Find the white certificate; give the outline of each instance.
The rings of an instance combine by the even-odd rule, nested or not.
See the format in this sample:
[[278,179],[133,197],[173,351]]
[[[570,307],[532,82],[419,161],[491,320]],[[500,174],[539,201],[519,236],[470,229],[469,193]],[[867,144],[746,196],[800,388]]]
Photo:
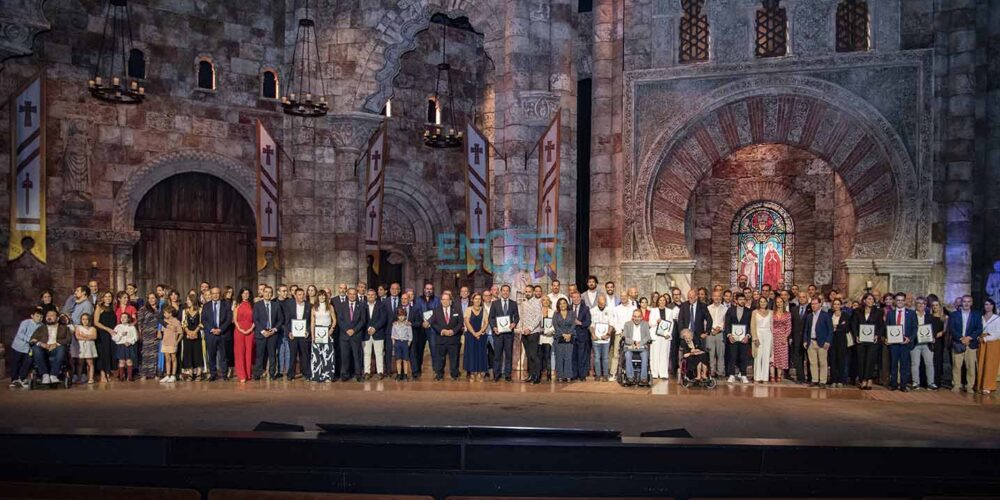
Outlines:
[[661,320],[657,326],[656,334],[662,337],[671,338],[673,326],[673,322],[670,320]]
[[928,324],[918,326],[917,342],[920,344],[930,343],[933,342],[933,338],[932,325]]
[[329,327],[325,326],[315,326],[315,339],[314,341],[318,344],[325,344],[329,343]]
[[901,344],[903,341],[903,335],[902,326],[896,325],[887,326],[887,344]]
[[862,343],[875,343],[875,325],[867,325],[863,324],[859,326],[859,341]]
[[[552,318],[548,317],[544,317],[546,318],[543,318],[543,329],[546,330],[550,330],[553,328],[552,323]],[[499,317],[498,319],[498,326],[499,324]]]
[[306,325],[307,321],[304,319],[292,319],[291,322],[292,337],[302,338],[307,336]]
[[427,322],[429,322],[432,316],[433,316],[433,312],[432,310],[428,310],[428,311],[423,312],[423,320]]
[[498,333],[507,333],[511,332],[511,325],[510,316],[498,316],[496,321]]
[[595,330],[595,334],[599,339],[607,335],[608,335],[609,329],[609,323],[595,323],[594,326]]
[[733,336],[734,340],[738,342],[742,342],[746,336],[746,325],[731,325],[731,335]]

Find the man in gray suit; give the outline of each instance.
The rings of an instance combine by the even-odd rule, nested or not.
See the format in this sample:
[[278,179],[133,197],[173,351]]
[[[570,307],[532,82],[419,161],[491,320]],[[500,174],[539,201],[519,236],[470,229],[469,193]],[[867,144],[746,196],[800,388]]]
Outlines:
[[[651,340],[648,323],[643,320],[642,312],[637,309],[632,314],[631,321],[626,322],[623,329],[622,338],[625,358],[625,369],[627,374],[631,373],[632,361],[637,354],[640,358],[641,364],[638,379],[638,385],[644,387],[649,386],[648,376],[649,346]],[[636,376],[633,374],[627,377],[629,384],[636,380]]]

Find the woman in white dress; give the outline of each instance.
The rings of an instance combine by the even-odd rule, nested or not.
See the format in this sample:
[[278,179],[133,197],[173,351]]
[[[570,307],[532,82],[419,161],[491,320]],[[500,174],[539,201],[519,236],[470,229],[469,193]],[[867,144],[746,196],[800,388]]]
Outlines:
[[543,295],[541,301],[543,324],[542,332],[539,338],[539,350],[541,362],[541,373],[544,373],[547,382],[551,381],[552,370],[553,364],[552,360],[555,331],[551,321],[553,316],[554,310],[551,300],[547,295]]
[[761,298],[757,302],[758,306],[751,316],[751,335],[753,343],[753,378],[755,382],[761,383],[768,382],[773,347],[772,320],[772,312],[768,308],[768,299]]
[[[650,309],[648,322],[652,339],[652,344],[650,350],[650,365],[651,377],[655,379],[669,379],[669,356],[673,330],[676,326],[676,322],[679,312],[679,308],[669,300],[669,296],[665,294],[658,297],[654,308]],[[663,321],[670,321],[674,326],[667,331],[660,333],[659,324]]]
[[319,382],[332,382],[335,374],[335,356],[332,333],[336,323],[336,318],[328,298],[327,292],[320,290],[315,297],[316,304],[312,311],[312,320],[313,330],[312,335],[310,365],[312,380]]

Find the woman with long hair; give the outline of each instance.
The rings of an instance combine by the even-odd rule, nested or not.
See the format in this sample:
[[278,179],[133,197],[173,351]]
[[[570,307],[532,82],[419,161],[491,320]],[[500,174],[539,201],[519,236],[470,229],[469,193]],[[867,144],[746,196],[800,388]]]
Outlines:
[[96,370],[100,373],[102,382],[108,382],[114,365],[114,344],[112,340],[114,333],[114,329],[117,325],[113,295],[110,291],[106,291],[101,296],[95,311],[97,334],[97,359]]
[[944,365],[944,359],[947,355],[945,333],[948,316],[941,302],[934,294],[928,296],[928,301],[930,304],[931,315],[930,320],[934,337],[933,351],[934,361],[935,380],[931,381],[937,389],[942,387],[943,379],[945,374]]
[[470,306],[466,308],[464,321],[465,325],[465,352],[463,362],[466,371],[472,381],[483,381],[488,368],[487,359],[487,344],[486,331],[489,323],[484,317],[483,301],[481,293],[474,293],[470,300]]
[[885,335],[885,313],[883,308],[877,304],[874,296],[870,293],[866,293],[863,297],[861,306],[852,313],[852,332],[857,352],[859,389],[864,390],[871,390],[876,366],[879,359],[881,342]]
[[189,295],[185,306],[180,314],[183,335],[180,345],[180,353],[182,374],[190,380],[194,380],[203,377],[205,350],[203,339],[203,330],[201,322],[201,303],[196,295]]
[[234,345],[235,373],[240,383],[245,383],[252,375],[254,338],[253,307],[252,296],[249,288],[243,287],[238,294],[233,308],[234,328]]
[[849,359],[848,353],[850,348],[854,345],[851,335],[851,325],[850,314],[844,309],[842,299],[834,298],[831,302],[831,318],[834,329],[828,353],[829,358],[828,363],[830,367],[830,382],[834,388],[840,388],[846,383],[849,372],[847,359]]
[[43,311],[43,318],[50,310],[58,313],[59,311],[58,307],[54,303],[53,298],[53,294],[51,290],[46,289],[41,292],[40,297],[39,307],[41,307]]
[[312,380],[320,382],[331,382],[335,379],[336,359],[333,341],[334,341],[333,332],[337,323],[336,313],[331,305],[328,292],[320,291],[314,296],[315,304],[312,308],[312,319],[310,371]]
[[772,352],[771,371],[769,380],[774,383],[780,383],[783,379],[785,371],[789,368],[788,344],[789,339],[792,334],[792,327],[791,314],[788,310],[787,305],[784,298],[780,295],[774,298],[774,310],[772,314]]
[[989,395],[997,390],[997,376],[1000,369],[1000,317],[997,313],[995,300],[987,297],[984,301],[984,309],[982,318],[983,330],[979,345],[978,354],[977,387],[983,395]]
[[155,379],[158,373],[157,360],[159,349],[157,337],[160,327],[160,313],[155,293],[148,293],[144,304],[137,312],[137,324],[139,331],[141,352],[140,357],[140,374],[143,379]]
[[[679,312],[679,308],[669,300],[669,294],[658,295],[654,303],[655,307],[649,311],[648,320],[652,342],[650,348],[650,365],[651,377],[655,379],[662,379],[669,378],[669,360],[670,346],[676,326],[676,322]],[[673,325],[668,331],[660,332],[660,323],[664,321],[669,321]]]
[[575,329],[575,324],[576,318],[571,310],[566,299],[560,298],[557,303],[555,313],[553,316],[553,326],[555,330],[556,368],[556,373],[560,382],[571,382],[573,375],[572,357],[573,347],[573,336]]
[[751,326],[753,369],[753,380],[757,383],[767,382],[771,373],[773,340],[774,336],[772,331],[773,319],[773,312],[768,309],[768,300],[762,297],[757,300],[757,308],[751,315]]

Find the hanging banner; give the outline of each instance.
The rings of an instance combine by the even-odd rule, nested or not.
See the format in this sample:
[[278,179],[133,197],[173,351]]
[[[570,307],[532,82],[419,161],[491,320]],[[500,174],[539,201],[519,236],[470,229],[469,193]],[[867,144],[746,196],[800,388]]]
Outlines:
[[490,230],[490,183],[489,156],[488,152],[489,142],[486,138],[473,124],[468,123],[465,138],[465,148],[467,156],[465,173],[466,181],[466,203],[467,225],[466,229],[467,243],[466,248],[467,272],[471,275],[479,266],[485,273],[491,273],[486,261],[491,257],[485,254],[488,250],[487,234]]
[[539,153],[539,177],[538,189],[536,251],[535,278],[547,276],[552,280],[556,279],[558,222],[559,178],[561,145],[560,140],[560,119],[561,111],[557,110],[555,116],[537,146]]
[[45,132],[45,95],[44,72],[40,72],[14,93],[9,104],[12,136],[11,148],[10,219],[10,235],[8,260],[14,260],[21,256],[27,248],[42,263],[46,262],[46,221]]
[[384,122],[369,141],[367,152],[366,177],[366,192],[365,223],[364,227],[366,252],[372,263],[372,268],[377,276],[380,271],[380,261],[379,244],[381,232],[383,195],[384,191],[384,174],[385,166],[388,160],[387,156],[388,150],[386,142],[386,123]]
[[278,243],[280,231],[279,158],[277,144],[258,119],[256,125],[257,153],[257,270],[262,271],[267,265],[267,254],[271,253],[271,262],[275,269],[280,268],[278,254]]

